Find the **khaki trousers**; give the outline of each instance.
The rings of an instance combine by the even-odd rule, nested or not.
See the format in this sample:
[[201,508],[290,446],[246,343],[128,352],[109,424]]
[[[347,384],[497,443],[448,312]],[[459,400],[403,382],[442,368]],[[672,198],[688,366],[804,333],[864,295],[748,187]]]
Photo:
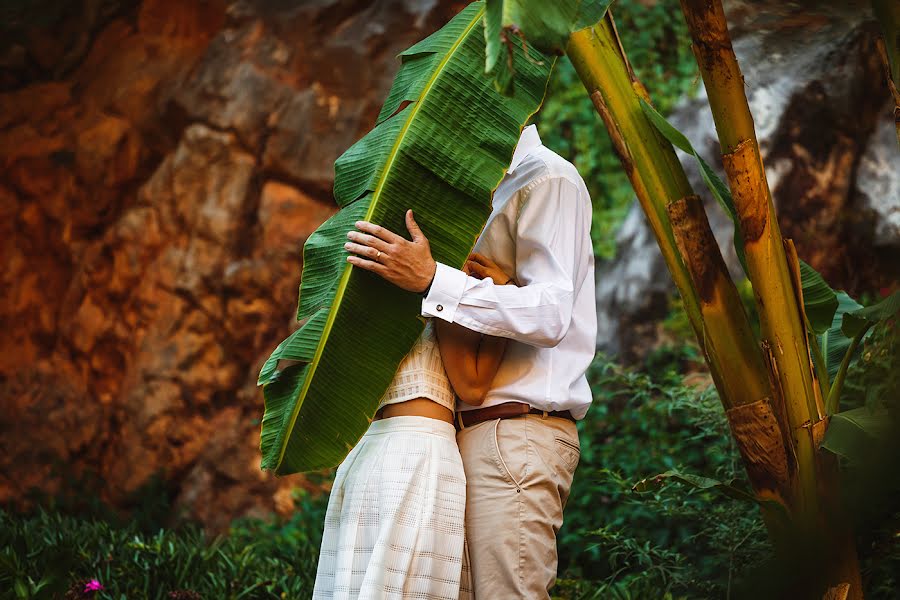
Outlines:
[[550,599],[549,591],[555,581],[557,568],[556,535],[563,522],[563,512],[580,454],[580,448],[575,423],[565,419],[535,415],[489,421],[458,431],[457,439],[467,478],[466,532],[471,574],[476,600]]

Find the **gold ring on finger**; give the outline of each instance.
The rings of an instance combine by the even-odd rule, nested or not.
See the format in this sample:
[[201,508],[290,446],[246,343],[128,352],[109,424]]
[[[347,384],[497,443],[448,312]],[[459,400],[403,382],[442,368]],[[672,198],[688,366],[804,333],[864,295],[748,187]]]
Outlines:
[[378,250],[375,258],[376,262],[379,261],[380,257],[382,253],[380,250]]

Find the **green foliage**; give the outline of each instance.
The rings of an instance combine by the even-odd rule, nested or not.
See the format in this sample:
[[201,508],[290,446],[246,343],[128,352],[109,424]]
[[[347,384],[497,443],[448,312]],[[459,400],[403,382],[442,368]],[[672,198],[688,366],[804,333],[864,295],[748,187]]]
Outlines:
[[301,599],[311,596],[325,510],[325,495],[314,498],[304,494],[299,497],[300,510],[288,521],[241,520],[234,523],[226,535],[209,539],[198,527],[189,526],[177,531],[158,530],[151,534],[143,534],[133,524],[119,525],[96,519],[85,519],[41,511],[32,517],[18,517],[0,511],[0,598],[42,599],[59,597],[76,582],[96,578],[105,589],[93,596],[99,600],[122,600],[129,599],[168,600],[170,591],[185,590],[197,592],[204,599],[226,600]]
[[[611,258],[615,252],[615,234],[626,214],[634,196],[631,186],[616,157],[607,133],[572,65],[568,60],[560,60],[552,76],[548,98],[537,120],[543,140],[548,146],[575,164],[585,180],[592,197],[594,209],[592,233],[596,254],[602,258]],[[650,92],[656,107],[664,114],[669,113],[680,98],[693,89],[697,74],[697,67],[692,55],[686,27],[681,17],[678,0],[661,0],[654,2],[623,0],[614,4],[612,8],[623,46],[637,75]]]
[[515,65],[507,58],[515,45],[532,46],[547,54],[563,54],[568,37],[571,33],[592,25],[603,17],[612,0],[558,0],[549,3],[542,0],[486,0],[486,7],[484,31],[486,51],[485,72],[493,78],[495,87],[500,93],[511,94],[516,72]]
[[869,600],[894,600],[900,587],[900,480],[897,476],[896,460],[900,453],[900,328],[894,320],[874,329],[863,345],[859,360],[849,369],[842,394],[842,405],[849,410],[867,410],[881,414],[880,428],[888,428],[888,433],[879,439],[870,440],[854,461],[844,461],[841,488],[848,511],[853,517],[860,551],[862,572]]
[[[676,360],[669,370],[640,373],[599,359],[590,372],[596,399],[586,419],[579,423],[582,453],[560,534],[560,586],[556,593],[566,599],[611,598],[753,598],[761,577],[770,583],[778,566],[770,563],[772,553],[758,509],[751,503],[728,498],[708,479],[690,478],[692,485],[666,485],[640,495],[631,492],[632,485],[647,477],[667,470],[693,473],[748,488],[744,472],[713,387],[688,387],[679,371],[684,365]],[[900,331],[892,324],[875,330],[847,377],[845,403],[850,407],[880,407],[892,414],[893,435],[869,447],[869,462],[845,466],[842,490],[856,529],[868,598],[884,600],[895,598],[900,570],[900,485],[891,462],[900,454]],[[703,380],[701,373],[688,377]]]
[[[645,495],[632,494],[632,485],[647,476],[670,470],[698,473],[746,487],[744,473],[715,393],[707,380],[702,388],[687,387],[675,370],[653,376],[625,369],[600,359],[591,370],[592,386],[597,396],[587,419],[579,423],[583,454],[567,507],[565,524],[560,533],[561,578],[569,581],[566,598],[656,598],[668,593],[680,598],[722,597],[730,585],[770,551],[758,509],[752,504],[734,501],[718,492],[669,485]],[[607,589],[609,596],[591,596],[588,590]]]

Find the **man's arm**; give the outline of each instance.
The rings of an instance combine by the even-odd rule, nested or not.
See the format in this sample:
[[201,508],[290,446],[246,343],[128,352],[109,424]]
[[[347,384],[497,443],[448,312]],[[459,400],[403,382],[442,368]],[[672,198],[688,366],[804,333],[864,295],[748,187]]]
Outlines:
[[[411,213],[406,218],[414,242],[408,242],[395,234],[404,244],[373,230],[376,226],[363,222],[356,224],[363,233],[351,232],[347,235],[354,243],[348,244],[347,249],[368,258],[348,257],[352,264],[371,270],[409,291],[429,291],[423,302],[422,314],[460,325],[485,334],[513,339],[533,346],[550,347],[557,345],[567,333],[571,320],[576,281],[580,285],[587,271],[588,257],[583,256],[585,240],[589,240],[589,202],[584,201],[577,186],[564,178],[550,178],[535,185],[524,199],[517,223],[516,252],[517,286],[496,285],[491,279],[480,280],[445,265],[434,263],[428,249],[428,261],[422,258],[423,247],[417,236],[425,237],[410,227]],[[387,265],[372,265],[379,248],[383,248],[379,263],[384,262],[385,254],[392,252]],[[413,272],[417,270],[433,273],[433,277],[415,277]]]
[[423,314],[456,323],[486,334],[510,338],[533,346],[550,347],[557,345],[566,334],[571,322],[576,282],[583,281],[587,257],[582,257],[582,241],[589,239],[590,218],[583,212],[589,209],[589,203],[583,201],[577,186],[563,178],[550,178],[534,186],[524,199],[517,222],[516,251],[517,287],[496,285],[491,279],[479,280],[438,263],[433,283],[423,304]]

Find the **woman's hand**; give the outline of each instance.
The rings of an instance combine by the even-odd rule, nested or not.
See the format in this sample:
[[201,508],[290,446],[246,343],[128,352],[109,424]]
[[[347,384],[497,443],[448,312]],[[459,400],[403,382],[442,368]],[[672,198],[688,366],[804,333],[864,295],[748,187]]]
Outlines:
[[514,284],[513,278],[506,274],[494,261],[479,253],[472,253],[469,256],[462,270],[468,275],[481,279],[491,278],[495,284],[499,285]]

